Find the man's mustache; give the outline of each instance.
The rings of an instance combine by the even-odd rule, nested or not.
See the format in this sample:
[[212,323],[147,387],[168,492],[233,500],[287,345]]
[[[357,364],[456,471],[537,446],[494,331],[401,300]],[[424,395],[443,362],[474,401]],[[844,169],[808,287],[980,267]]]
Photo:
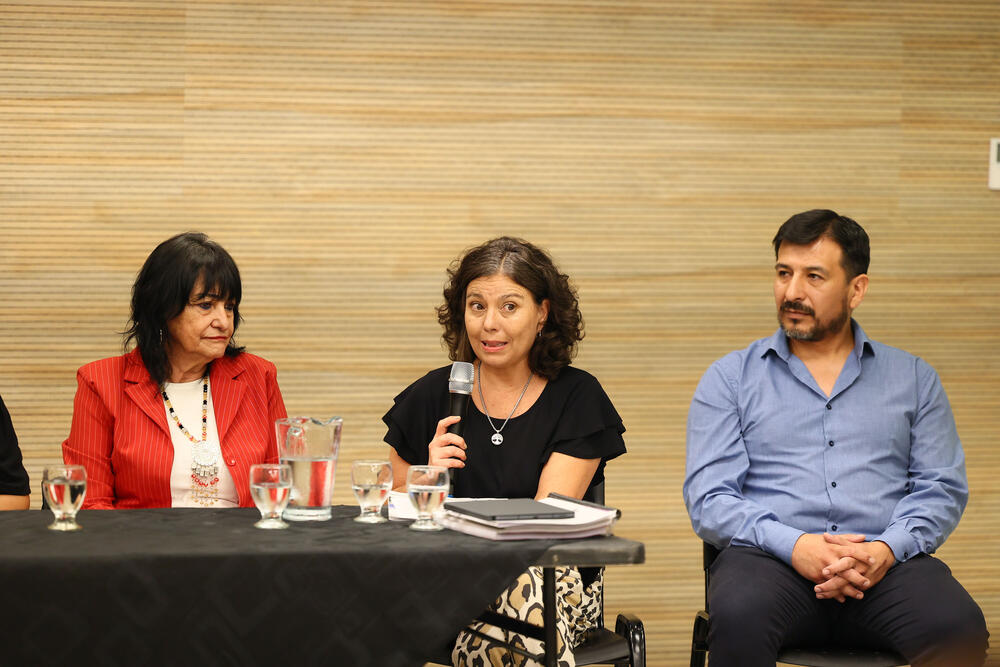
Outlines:
[[796,312],[812,316],[815,314],[814,310],[810,307],[806,305],[789,301],[785,301],[781,306],[780,310],[784,312]]

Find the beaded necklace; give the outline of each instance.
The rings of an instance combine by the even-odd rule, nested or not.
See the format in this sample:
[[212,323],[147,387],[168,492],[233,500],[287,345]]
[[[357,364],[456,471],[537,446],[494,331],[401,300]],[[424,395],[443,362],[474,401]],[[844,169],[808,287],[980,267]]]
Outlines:
[[181,422],[172,405],[165,389],[161,391],[164,402],[171,417],[179,429],[193,445],[192,452],[192,481],[202,487],[215,486],[218,482],[218,458],[217,451],[207,443],[207,428],[209,385],[208,373],[202,379],[203,384],[202,401],[202,426],[201,441],[195,439]]

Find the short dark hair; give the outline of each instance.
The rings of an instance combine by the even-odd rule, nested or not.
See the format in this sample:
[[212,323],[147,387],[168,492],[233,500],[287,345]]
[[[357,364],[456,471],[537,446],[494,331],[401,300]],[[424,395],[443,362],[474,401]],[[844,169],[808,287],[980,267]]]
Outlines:
[[451,360],[472,362],[475,356],[465,330],[465,302],[467,286],[475,279],[500,274],[508,277],[530,292],[537,305],[549,299],[549,314],[540,334],[534,342],[529,354],[529,366],[533,372],[549,379],[555,379],[563,368],[571,363],[578,342],[584,338],[583,322],[575,289],[571,285],[567,275],[560,273],[549,255],[543,250],[521,239],[510,237],[498,237],[468,250],[447,269],[449,279],[443,291],[444,302],[437,310],[439,322],[444,328],[443,339],[448,347]]
[[[165,349],[167,322],[179,315],[189,303],[191,292],[200,279],[206,294],[217,294],[222,300],[233,304],[234,334],[241,320],[238,310],[242,294],[240,274],[237,265],[227,251],[202,233],[186,232],[175,236],[159,244],[146,259],[133,285],[129,326],[124,333],[124,347],[126,351],[133,340],[153,381],[162,386],[168,376],[169,364]],[[238,356],[245,348],[236,346],[232,338],[225,349],[226,356]]]
[[870,257],[869,237],[863,228],[854,220],[828,209],[815,209],[794,215],[782,224],[772,242],[776,259],[782,241],[797,245],[810,245],[821,237],[825,236],[835,241],[842,249],[842,266],[847,274],[848,280],[868,272]]

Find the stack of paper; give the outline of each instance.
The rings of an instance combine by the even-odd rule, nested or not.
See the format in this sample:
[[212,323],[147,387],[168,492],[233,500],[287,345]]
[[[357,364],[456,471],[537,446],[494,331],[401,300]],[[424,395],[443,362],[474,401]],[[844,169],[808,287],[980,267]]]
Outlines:
[[[565,518],[546,518],[536,519],[526,518],[502,520],[482,518],[448,509],[446,502],[444,514],[434,517],[438,523],[453,530],[493,540],[554,539],[573,539],[610,534],[619,513],[615,509],[562,497],[548,497],[538,502],[572,512],[572,516]],[[484,499],[463,501],[464,502],[488,502]]]

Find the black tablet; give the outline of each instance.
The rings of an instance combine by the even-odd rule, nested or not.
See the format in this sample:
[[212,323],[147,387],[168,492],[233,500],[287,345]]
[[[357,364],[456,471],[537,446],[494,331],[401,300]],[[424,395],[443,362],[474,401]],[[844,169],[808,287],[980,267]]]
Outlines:
[[444,505],[445,509],[486,520],[497,521],[542,519],[560,519],[571,518],[575,515],[573,511],[560,508],[528,498],[516,498],[514,499],[498,499],[455,501],[446,501]]

